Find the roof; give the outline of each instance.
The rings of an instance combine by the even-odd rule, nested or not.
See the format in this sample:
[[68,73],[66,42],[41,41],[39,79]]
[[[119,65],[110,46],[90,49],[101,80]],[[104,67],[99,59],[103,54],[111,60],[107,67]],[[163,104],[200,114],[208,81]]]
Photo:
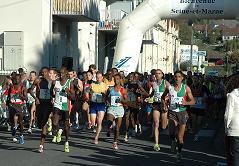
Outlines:
[[202,32],[206,30],[206,25],[202,24],[198,24],[194,26],[194,29],[198,30],[196,31],[201,31]]
[[234,27],[236,28],[223,28],[223,30],[222,35],[225,36],[239,36],[239,27]]

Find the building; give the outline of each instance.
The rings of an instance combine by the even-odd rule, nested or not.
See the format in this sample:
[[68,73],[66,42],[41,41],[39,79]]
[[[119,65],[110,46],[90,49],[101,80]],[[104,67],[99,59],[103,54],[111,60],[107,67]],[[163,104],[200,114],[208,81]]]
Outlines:
[[[2,1],[0,5],[0,74],[7,74],[21,67],[25,67],[28,71],[33,70],[38,71],[42,66],[53,67],[60,67],[63,65],[69,68],[87,71],[90,64],[96,64],[99,70],[105,71],[112,66],[118,30],[120,21],[137,7],[144,0],[126,0],[122,1],[112,0],[36,0],[23,1],[10,0],[6,1]],[[138,71],[143,72],[151,70],[153,68],[160,68],[165,72],[172,72],[177,69],[179,40],[178,37],[178,27],[175,21],[171,20],[165,20],[160,22],[145,34],[142,46],[142,53],[139,62]]]
[[223,42],[231,40],[239,40],[239,26],[231,28],[225,27],[223,28],[222,35]]
[[138,71],[141,72],[148,72],[152,69],[155,68],[155,69],[160,68],[163,72],[168,73],[172,73],[177,70],[178,70],[179,58],[179,51],[180,41],[178,35],[179,32],[179,28],[176,22],[177,21],[172,20],[168,19],[170,20],[162,20],[151,29],[145,33],[143,41],[142,48],[141,52],[142,52],[141,56],[139,60]]
[[1,73],[7,73],[20,67],[24,67],[30,70],[39,70],[42,66],[59,67],[63,64],[69,67],[73,66],[76,70],[77,68],[86,69],[85,64],[95,63],[97,52],[97,43],[95,43],[97,34],[97,21],[99,21],[100,15],[99,7],[102,0],[39,0],[23,1],[9,0],[7,1],[2,1],[0,5],[0,49]]

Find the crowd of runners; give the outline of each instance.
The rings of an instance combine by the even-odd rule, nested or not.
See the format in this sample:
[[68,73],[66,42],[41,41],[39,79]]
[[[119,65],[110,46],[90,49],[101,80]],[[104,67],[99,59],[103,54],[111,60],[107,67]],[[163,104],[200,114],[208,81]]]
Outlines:
[[146,130],[150,130],[149,137],[153,137],[152,150],[160,151],[160,133],[168,130],[171,141],[171,151],[177,154],[177,159],[180,161],[182,157],[181,152],[183,147],[185,131],[195,134],[194,142],[198,140],[197,132],[203,127],[206,128],[211,119],[217,120],[224,110],[225,104],[225,85],[228,78],[213,77],[200,74],[193,74],[189,71],[186,75],[182,71],[177,71],[173,74],[165,74],[161,69],[154,69],[149,73],[142,74],[134,71],[126,76],[123,72],[113,68],[104,73],[97,71],[95,65],[90,65],[88,71],[84,72],[77,72],[63,67],[60,69],[44,67],[38,72],[32,71],[28,74],[21,67],[17,72],[13,72],[10,76],[7,76],[0,89],[1,103],[1,125],[6,125],[12,136],[12,141],[24,144],[24,134],[32,134],[32,129],[37,127],[41,129],[40,143],[38,149],[41,154],[44,150],[46,137],[51,138],[53,143],[57,143],[61,142],[61,135],[64,134],[65,138],[64,151],[69,153],[70,149],[69,137],[71,129],[79,129],[91,131],[95,133],[92,143],[98,144],[103,124],[107,124],[107,138],[114,132],[113,144],[112,146],[114,150],[118,149],[118,141],[120,134],[123,134],[125,143],[131,138],[143,133],[142,126],[144,126]]

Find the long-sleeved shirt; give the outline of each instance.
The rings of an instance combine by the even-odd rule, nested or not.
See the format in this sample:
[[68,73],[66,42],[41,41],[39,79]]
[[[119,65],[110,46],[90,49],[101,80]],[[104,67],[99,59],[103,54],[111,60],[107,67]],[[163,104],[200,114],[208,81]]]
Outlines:
[[227,95],[227,102],[226,109],[224,117],[225,127],[225,132],[227,136],[239,136],[239,89],[234,89],[232,92]]

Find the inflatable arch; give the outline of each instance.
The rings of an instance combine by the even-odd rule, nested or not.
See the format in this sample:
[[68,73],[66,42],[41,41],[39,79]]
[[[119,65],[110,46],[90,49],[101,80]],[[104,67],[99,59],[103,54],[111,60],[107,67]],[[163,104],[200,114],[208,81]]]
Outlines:
[[113,62],[113,66],[127,73],[134,71],[136,71],[137,66],[143,37],[143,34],[161,20],[164,19],[175,19],[186,18],[193,19],[197,18],[226,19],[239,19],[239,0],[146,0],[141,4],[131,13],[121,21],[118,34],[115,53]]

